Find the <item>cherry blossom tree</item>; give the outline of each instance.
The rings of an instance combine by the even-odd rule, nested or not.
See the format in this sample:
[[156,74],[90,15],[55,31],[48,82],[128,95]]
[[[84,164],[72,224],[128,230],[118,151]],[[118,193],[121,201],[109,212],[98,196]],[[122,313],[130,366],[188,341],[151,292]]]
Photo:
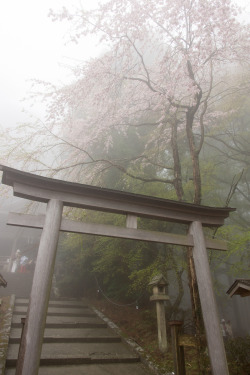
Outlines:
[[[59,14],[50,13],[54,19],[68,19],[74,26],[71,38],[74,42],[84,36],[95,34],[105,47],[105,52],[98,58],[90,60],[76,69],[76,80],[72,85],[53,92],[53,101],[49,107],[48,128],[54,134],[69,148],[68,157],[63,166],[71,169],[91,165],[90,176],[114,166],[131,177],[147,182],[157,181],[172,185],[179,200],[185,199],[183,186],[182,165],[183,152],[180,148],[185,140],[186,151],[184,157],[189,157],[192,167],[192,178],[194,190],[193,202],[200,204],[202,198],[199,156],[203,146],[206,127],[211,127],[223,113],[214,110],[214,104],[227,95],[246,90],[247,83],[243,81],[235,84],[229,78],[238,64],[246,66],[249,61],[249,28],[239,23],[236,18],[239,12],[238,8],[229,0],[182,0],[172,1],[112,0],[100,4],[97,9],[89,11],[77,10],[76,14],[71,14],[65,9]],[[114,144],[114,134],[118,134],[126,140],[128,133],[132,127],[136,136],[144,140],[144,149],[126,160],[131,162],[125,164],[118,158],[107,157]],[[135,165],[146,166],[150,164],[155,166],[153,177],[148,175],[142,167],[139,172]],[[103,147],[94,157],[93,150],[100,149],[100,140]]]
[[[101,2],[96,9],[88,11],[78,8],[74,15],[64,8],[61,13],[49,12],[53,20],[68,20],[72,26],[71,40],[77,42],[80,38],[94,34],[105,50],[100,56],[81,64],[75,68],[75,81],[70,85],[58,88],[46,84],[44,98],[48,100],[48,117],[45,123],[32,124],[21,140],[27,154],[27,139],[30,144],[29,160],[36,163],[42,160],[42,170],[51,170],[60,176],[66,171],[68,178],[90,183],[94,178],[106,172],[111,168],[116,168],[130,178],[146,182],[158,182],[168,186],[175,191],[177,200],[191,200],[185,195],[183,171],[188,163],[192,171],[188,180],[193,182],[192,202],[200,204],[202,197],[202,185],[200,167],[200,155],[204,142],[205,131],[217,123],[224,111],[217,111],[219,101],[226,96],[243,93],[249,85],[244,76],[236,83],[230,78],[239,64],[246,70],[249,62],[249,27],[238,22],[239,9],[229,0],[178,0],[174,1],[112,0]],[[131,140],[133,135],[143,147],[132,151],[130,146],[127,153],[115,151],[117,139],[122,139],[124,150]],[[20,138],[18,134],[19,148],[20,152]],[[34,144],[39,146],[32,149]],[[41,158],[42,153],[47,155]],[[13,146],[16,154],[17,148]]]

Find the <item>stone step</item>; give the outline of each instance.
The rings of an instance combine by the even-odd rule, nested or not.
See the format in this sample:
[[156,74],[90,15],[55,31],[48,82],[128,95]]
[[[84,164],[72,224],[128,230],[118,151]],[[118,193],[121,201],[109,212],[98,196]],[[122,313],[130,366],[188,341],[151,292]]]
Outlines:
[[[44,336],[45,338],[49,337],[66,338],[71,339],[88,338],[92,339],[104,337],[116,337],[121,338],[115,332],[106,326],[105,328],[101,327],[98,327],[98,329],[94,328],[74,328],[70,329],[58,328],[46,328],[44,332]],[[21,328],[14,328],[12,327],[10,334],[10,339],[17,339],[21,337]]]
[[[99,355],[92,356],[76,355],[61,355],[60,357],[52,356],[51,357],[47,356],[45,357],[41,356],[40,361],[40,366],[60,366],[64,365],[87,364],[93,364],[116,363],[136,363],[140,361],[139,357],[133,356],[128,357],[126,356],[121,356],[117,357],[116,355]],[[17,359],[13,358],[7,358],[6,363],[6,367],[15,367],[17,364]]]
[[[49,305],[47,315],[54,316],[75,316],[92,317],[97,315],[93,312],[93,310],[85,308],[85,309],[78,307],[80,308],[64,307],[50,307]],[[28,307],[26,306],[15,305],[14,310],[14,314],[17,315],[26,315]]]
[[[60,315],[52,316],[48,315],[46,319],[46,324],[66,324],[64,325],[71,324],[76,324],[85,323],[83,324],[90,323],[103,323],[103,319],[102,321],[97,315],[90,316],[92,317],[76,316],[68,316]],[[17,324],[21,324],[21,317],[25,317],[25,314],[19,316],[14,314],[12,319],[12,323],[13,325]]]
[[[94,323],[88,322],[83,323],[79,322],[60,323],[56,323],[46,323],[46,328],[62,328],[66,329],[81,328],[106,328],[108,324],[104,323],[98,323],[92,322]],[[15,328],[19,328],[21,325],[21,323],[15,322],[17,323],[12,323],[12,327]]]
[[[60,307],[64,307],[81,308],[86,309],[84,308],[89,308],[88,304],[83,299],[82,301],[76,300],[67,300],[61,299],[63,300],[50,300],[49,302],[49,306]],[[20,298],[16,298],[15,303],[16,306],[28,306],[29,302],[29,299]]]
[[[71,365],[45,366],[40,367],[38,375],[105,375],[135,375],[145,375],[150,374],[148,370],[140,363],[117,363],[107,364],[109,363],[101,364],[97,364],[91,363],[93,364]],[[5,371],[5,375],[15,375],[15,368],[7,368]]]
[[[106,336],[86,337],[69,337],[63,336],[59,337],[55,336],[48,336],[43,338],[43,343],[117,343],[121,342],[121,338],[117,336],[118,337],[112,336]],[[8,340],[10,344],[20,344],[20,337],[12,337]]]
[[[64,305],[66,306],[60,305],[49,305],[48,307],[48,311],[51,312],[55,312],[59,313],[62,311],[68,312],[83,313],[88,313],[92,312],[93,314],[93,310],[90,308],[79,306],[70,306]],[[15,306],[14,311],[27,312],[28,308],[28,305],[19,305],[15,303]]]
[[[42,347],[40,366],[49,365],[83,364],[98,363],[132,363],[137,362],[140,360],[138,356],[131,352],[128,347],[120,343],[112,344],[114,343],[61,343],[53,344],[45,343]],[[16,366],[17,357],[19,348],[19,344],[10,344],[8,350],[6,365],[9,367]]]

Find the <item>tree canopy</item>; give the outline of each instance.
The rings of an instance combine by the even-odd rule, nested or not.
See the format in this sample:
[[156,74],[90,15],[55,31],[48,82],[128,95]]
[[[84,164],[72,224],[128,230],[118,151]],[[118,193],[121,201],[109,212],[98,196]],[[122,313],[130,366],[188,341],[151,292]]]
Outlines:
[[[91,34],[97,35],[101,44],[105,45],[105,51],[98,57],[79,65],[75,70],[75,81],[66,87],[56,88],[46,84],[44,98],[48,100],[48,116],[45,124],[32,124],[23,137],[24,150],[27,154],[27,143],[42,145],[37,149],[31,146],[27,160],[34,163],[42,162],[39,169],[61,175],[66,171],[67,178],[81,182],[96,182],[96,176],[102,175],[115,168],[128,177],[145,183],[160,182],[175,192],[174,198],[201,203],[202,195],[202,186],[200,164],[200,154],[204,144],[204,139],[207,129],[212,129],[225,114],[217,104],[227,96],[246,92],[249,85],[244,76],[236,81],[229,78],[240,65],[243,72],[249,64],[249,28],[237,21],[238,9],[230,0],[183,0],[173,1],[113,0],[100,3],[96,9],[88,11],[79,8],[75,14],[70,14],[65,8],[58,15],[51,11],[51,17],[55,20],[67,20],[74,26],[71,38],[74,41]],[[188,184],[193,183],[189,195],[185,194],[185,176],[190,169]],[[122,138],[123,151],[117,146]]]

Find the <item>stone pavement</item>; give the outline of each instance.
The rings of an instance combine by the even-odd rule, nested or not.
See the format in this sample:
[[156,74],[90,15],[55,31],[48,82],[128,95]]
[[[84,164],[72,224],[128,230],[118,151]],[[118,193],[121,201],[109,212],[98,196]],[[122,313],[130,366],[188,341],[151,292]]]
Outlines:
[[[138,354],[113,330],[83,301],[69,300],[50,301],[47,317],[39,371],[39,375],[67,375],[108,375],[130,375],[134,374],[139,375],[144,375],[152,373],[140,361]],[[21,334],[21,317],[25,317],[29,300],[20,298],[15,300],[15,306],[12,321],[9,344],[6,363],[5,375],[14,375],[18,353]]]

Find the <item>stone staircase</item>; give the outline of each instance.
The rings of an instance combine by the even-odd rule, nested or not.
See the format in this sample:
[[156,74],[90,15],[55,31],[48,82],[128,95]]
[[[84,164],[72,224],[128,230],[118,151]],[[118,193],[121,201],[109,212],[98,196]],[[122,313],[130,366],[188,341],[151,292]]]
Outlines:
[[[68,300],[57,300],[55,301],[50,301],[48,310],[40,363],[39,375],[54,375],[58,374],[77,375],[85,374],[92,375],[102,375],[106,374],[115,375],[129,375],[134,374],[141,375],[150,373],[148,369],[141,363],[138,355],[123,341],[119,335],[106,324],[84,301]],[[28,301],[27,299],[16,298],[12,321],[6,362],[5,375],[14,375],[16,366],[21,334],[21,318],[26,316]]]

